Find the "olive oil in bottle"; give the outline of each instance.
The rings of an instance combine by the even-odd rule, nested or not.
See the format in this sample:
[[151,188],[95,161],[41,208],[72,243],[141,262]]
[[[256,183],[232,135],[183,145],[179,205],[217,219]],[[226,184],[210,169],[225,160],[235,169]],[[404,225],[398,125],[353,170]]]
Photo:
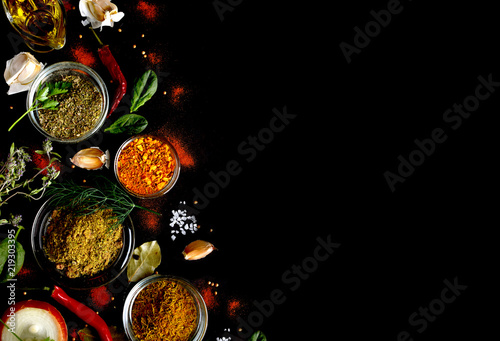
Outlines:
[[66,37],[65,23],[66,19],[66,15],[64,7],[60,0],[2,0],[5,13],[12,25],[32,50],[38,52],[48,52],[56,49],[60,49],[65,45]]

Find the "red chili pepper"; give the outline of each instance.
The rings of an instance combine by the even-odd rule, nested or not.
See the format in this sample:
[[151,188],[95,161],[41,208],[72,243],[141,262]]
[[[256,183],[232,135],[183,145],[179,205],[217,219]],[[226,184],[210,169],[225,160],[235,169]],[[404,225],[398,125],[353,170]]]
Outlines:
[[80,318],[91,326],[95,328],[99,335],[101,341],[112,341],[111,333],[107,325],[103,319],[95,312],[91,309],[83,304],[70,297],[58,286],[54,286],[54,289],[51,294],[52,298],[75,314]]
[[98,54],[101,61],[104,64],[111,75],[113,82],[117,84],[112,104],[107,117],[109,117],[114,111],[127,91],[127,82],[116,60],[110,50],[108,45],[104,45],[95,32],[92,28],[90,28],[94,34],[101,46],[98,50]]

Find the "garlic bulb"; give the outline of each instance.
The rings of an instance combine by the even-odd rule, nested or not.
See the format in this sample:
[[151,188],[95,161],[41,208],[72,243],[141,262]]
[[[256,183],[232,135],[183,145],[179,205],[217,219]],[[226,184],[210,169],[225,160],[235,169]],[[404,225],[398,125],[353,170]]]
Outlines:
[[182,253],[185,259],[188,260],[197,260],[203,258],[209,254],[215,249],[214,245],[208,242],[201,240],[196,240],[187,245]]
[[114,23],[120,21],[124,16],[124,12],[118,12],[118,9],[116,5],[107,0],[80,0],[79,5],[80,14],[87,18],[81,22],[85,26],[91,23],[92,29],[101,28],[101,31],[103,26],[108,26],[113,27]]
[[4,74],[5,81],[10,87],[7,93],[9,95],[28,90],[31,83],[42,69],[43,69],[45,65],[37,61],[35,57],[31,54],[26,52],[21,52],[6,62],[6,68]]
[[104,152],[97,147],[91,147],[86,149],[83,149],[76,153],[70,160],[75,166],[85,169],[90,170],[96,170],[100,169],[104,166],[109,169],[109,151]]

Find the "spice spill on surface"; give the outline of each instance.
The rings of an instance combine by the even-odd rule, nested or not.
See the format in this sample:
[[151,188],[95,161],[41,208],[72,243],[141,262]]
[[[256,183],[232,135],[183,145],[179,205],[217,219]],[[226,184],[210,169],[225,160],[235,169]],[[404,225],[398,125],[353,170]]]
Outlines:
[[75,61],[90,67],[95,67],[97,64],[97,59],[93,52],[81,44],[77,44],[76,46],[72,47],[71,47],[70,51],[71,55],[74,60]]
[[90,295],[88,299],[89,301],[89,305],[90,305],[97,311],[101,311],[105,309],[111,303],[112,299],[112,295],[111,293],[106,286],[102,286],[100,287],[94,288],[90,291]]
[[139,0],[137,4],[136,8],[139,14],[145,19],[149,21],[154,21],[158,18],[159,14],[159,7],[155,4],[143,0]]

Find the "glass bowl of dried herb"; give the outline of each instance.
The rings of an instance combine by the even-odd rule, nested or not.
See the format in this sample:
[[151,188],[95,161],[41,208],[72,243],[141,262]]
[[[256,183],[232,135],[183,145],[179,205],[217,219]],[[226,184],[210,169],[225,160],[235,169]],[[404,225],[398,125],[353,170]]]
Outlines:
[[150,199],[159,197],[165,194],[173,188],[179,176],[180,170],[180,163],[178,155],[175,149],[166,139],[149,135],[138,135],[128,139],[121,145],[116,154],[114,165],[114,172],[118,182],[130,195],[143,199]]
[[107,116],[109,103],[109,95],[105,84],[101,77],[92,69],[80,63],[64,61],[53,64],[43,69],[37,76],[30,87],[27,97],[27,110],[31,110],[28,116],[33,125],[41,134],[50,139],[62,143],[77,143],[87,139],[101,128]]
[[135,235],[133,223],[129,215],[123,221],[119,222],[112,210],[104,208],[98,208],[92,211],[79,211],[71,207],[61,207],[51,198],[44,203],[39,210],[33,223],[31,242],[35,259],[41,269],[60,285],[73,289],[86,289],[98,287],[110,283],[126,270],[135,246]]
[[[208,325],[208,314],[206,305],[199,291],[188,281],[180,277],[163,275],[152,275],[138,282],[131,290],[126,297],[122,314],[125,332],[129,339],[133,341],[173,340],[178,341],[199,341],[203,339]],[[157,313],[162,310],[162,314]]]

